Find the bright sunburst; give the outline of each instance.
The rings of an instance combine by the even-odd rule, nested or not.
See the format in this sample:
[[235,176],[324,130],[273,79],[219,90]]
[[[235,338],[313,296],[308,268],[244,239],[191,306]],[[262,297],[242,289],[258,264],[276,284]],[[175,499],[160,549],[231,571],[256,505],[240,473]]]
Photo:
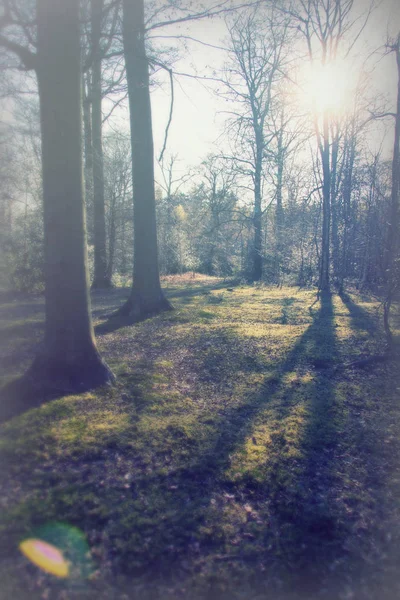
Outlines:
[[339,116],[345,113],[349,110],[354,92],[355,77],[346,61],[334,61],[336,62],[323,65],[315,63],[303,68],[301,74],[301,83],[300,102],[308,109],[315,111],[319,114],[326,112]]

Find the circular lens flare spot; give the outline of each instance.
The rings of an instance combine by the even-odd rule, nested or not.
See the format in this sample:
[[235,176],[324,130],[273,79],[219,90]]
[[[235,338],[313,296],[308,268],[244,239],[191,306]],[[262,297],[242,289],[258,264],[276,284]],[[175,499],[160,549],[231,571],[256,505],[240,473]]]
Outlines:
[[33,563],[44,571],[61,578],[69,577],[69,565],[60,550],[54,546],[48,543],[38,539],[27,539],[20,544],[19,548],[24,555]]

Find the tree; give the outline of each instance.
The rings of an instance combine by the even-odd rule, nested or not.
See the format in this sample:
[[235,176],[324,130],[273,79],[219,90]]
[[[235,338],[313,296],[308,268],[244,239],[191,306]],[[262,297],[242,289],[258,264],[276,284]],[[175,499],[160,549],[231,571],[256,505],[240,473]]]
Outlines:
[[227,165],[227,161],[213,155],[208,155],[201,165],[201,173],[202,181],[197,191],[197,201],[202,209],[202,221],[197,233],[197,242],[200,271],[210,275],[232,275],[234,255],[233,248],[233,232],[232,225],[237,223],[244,217],[237,205],[237,198],[234,193],[236,173]]
[[110,281],[115,271],[124,275],[132,273],[132,245],[130,241],[132,237],[132,165],[130,153],[130,144],[129,135],[124,135],[113,132],[105,137],[104,173],[106,205],[106,220],[108,237],[108,275]]
[[29,377],[42,386],[70,391],[90,388],[113,381],[113,375],[101,358],[95,344],[91,319],[88,289],[83,182],[82,175],[81,90],[79,0],[37,0],[37,53],[2,35],[2,43],[10,50],[15,52],[26,69],[35,68],[39,87],[41,132],[42,140],[42,167],[45,245],[45,294],[46,304],[45,337],[43,348],[36,357],[29,371]]
[[[307,2],[301,1],[299,5],[288,11],[297,23],[298,28],[305,38],[310,65],[314,66],[319,65],[321,77],[327,79],[335,76],[334,68],[341,52],[344,36],[352,30],[357,20],[351,21],[354,0],[334,0],[326,2],[322,0],[307,0]],[[322,168],[322,234],[320,264],[319,289],[323,291],[330,291],[331,238],[332,202],[335,198],[336,188],[336,178],[340,129],[339,124],[334,111],[327,106],[314,106],[314,126]],[[358,32],[353,31],[353,38],[346,50],[346,57],[366,24],[366,19]]]
[[[249,13],[237,17],[229,30],[230,38],[231,61],[226,68],[224,81],[225,95],[242,107],[238,112],[231,112],[230,124],[236,131],[236,148],[233,152],[237,170],[246,178],[250,178],[253,197],[253,225],[254,239],[252,253],[252,272],[250,277],[251,281],[259,281],[262,277],[263,251],[262,234],[263,200],[263,171],[268,147],[276,134],[268,129],[268,121],[275,97],[277,83],[283,76],[284,51],[287,39],[288,22],[275,11],[268,13],[257,7]],[[232,137],[232,128],[229,135]]]
[[181,272],[184,265],[179,261],[180,251],[180,232],[177,226],[180,222],[178,217],[181,198],[179,192],[180,188],[191,178],[191,174],[187,173],[182,176],[176,174],[176,169],[179,159],[177,154],[171,154],[168,158],[164,156],[162,160],[159,164],[162,176],[162,180],[156,181],[160,191],[164,192],[165,196],[160,198],[157,204],[157,208],[158,238],[161,251],[160,256],[160,269],[163,274],[172,274]]
[[398,250],[399,252],[399,205],[400,183],[400,32],[394,43],[390,44],[389,49],[395,54],[396,60],[398,80],[397,81],[397,96],[395,118],[394,145],[392,163],[392,184],[390,208],[390,218],[388,232],[387,253],[386,268],[387,274],[386,297],[384,303],[384,326],[389,346],[392,346],[393,340],[389,322],[391,305],[393,301],[394,293],[398,289],[400,272]]
[[92,289],[101,288],[107,288],[111,286],[111,280],[108,275],[107,264],[104,184],[103,150],[102,141],[102,77],[101,73],[102,55],[101,41],[104,0],[91,0],[90,4],[91,12],[91,67],[92,73],[90,90],[91,106],[91,130],[92,152],[93,184],[93,206],[94,228],[94,278],[92,284]]
[[123,0],[123,37],[130,115],[134,212],[134,260],[132,289],[129,298],[116,314],[127,316],[136,321],[172,308],[161,288],[159,275],[155,202],[153,142],[149,82],[149,72],[145,46],[144,0]]

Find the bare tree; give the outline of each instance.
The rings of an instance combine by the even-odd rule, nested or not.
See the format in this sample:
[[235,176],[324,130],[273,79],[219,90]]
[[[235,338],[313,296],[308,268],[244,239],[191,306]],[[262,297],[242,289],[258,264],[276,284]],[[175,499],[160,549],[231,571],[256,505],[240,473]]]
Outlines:
[[239,173],[251,182],[250,187],[253,197],[253,229],[254,237],[252,253],[252,267],[251,280],[258,281],[262,279],[263,249],[262,236],[263,198],[263,174],[268,146],[276,135],[267,127],[275,97],[277,84],[283,77],[284,54],[286,46],[288,27],[288,20],[274,10],[265,10],[257,7],[249,12],[239,15],[229,29],[231,59],[225,70],[223,95],[238,104],[238,110],[228,112],[229,119],[228,130],[232,146],[233,160]]
[[[327,2],[323,0],[299,0],[287,11],[295,21],[306,42],[310,64],[319,64],[324,71],[339,58],[346,34],[352,31],[353,38],[345,49],[347,56],[358,38],[369,16],[368,12],[362,26],[356,32],[354,27],[357,20],[351,18],[354,0],[331,0]],[[318,148],[321,157],[322,173],[322,234],[320,268],[319,287],[320,291],[330,291],[330,268],[331,258],[330,253],[331,239],[332,197],[335,193],[335,173],[337,169],[337,154],[340,132],[334,116],[328,108],[324,107],[320,114],[315,106],[314,115],[314,125]]]
[[130,143],[129,136],[113,133],[105,137],[104,171],[106,207],[106,221],[108,236],[108,276],[111,280],[112,276],[115,271],[126,275],[128,270],[127,263],[132,263],[131,254],[132,245],[130,242],[132,238],[132,163],[130,153]]

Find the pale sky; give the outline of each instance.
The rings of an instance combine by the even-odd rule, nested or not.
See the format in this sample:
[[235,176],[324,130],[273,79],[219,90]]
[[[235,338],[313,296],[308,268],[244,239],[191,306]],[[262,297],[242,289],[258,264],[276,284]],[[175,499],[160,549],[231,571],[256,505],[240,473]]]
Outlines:
[[[213,84],[181,76],[175,76],[174,92],[175,96],[173,119],[169,135],[166,155],[177,154],[180,159],[176,167],[177,172],[186,173],[190,167],[198,165],[208,154],[217,151],[216,143],[222,131],[224,118],[221,112],[228,108],[227,104],[213,92]],[[363,55],[367,56],[384,43],[388,34],[394,36],[400,29],[400,0],[382,0],[371,16],[359,43],[363,48]],[[174,66],[174,70],[184,73],[208,76],[222,67],[227,55],[223,51],[189,41],[185,50],[180,43],[170,39],[164,40],[159,39],[156,43],[173,45],[178,43],[181,47],[181,58]],[[157,30],[157,35],[174,36],[187,35],[212,45],[224,45],[227,35],[224,19],[207,19],[178,26],[172,26]],[[158,77],[164,79],[164,85],[153,88],[151,97],[155,148],[155,156],[158,157],[162,146],[170,107],[170,93],[168,76],[165,74]],[[393,105],[397,84],[397,75],[394,55],[383,56],[382,52],[371,55],[368,63],[371,68],[375,65],[372,81],[372,86],[391,98]],[[115,112],[108,126],[128,129],[129,124],[127,107]],[[388,131],[386,141],[389,152],[393,141],[393,124],[388,120],[386,127]],[[371,0],[356,0],[359,9],[367,9]],[[383,122],[377,125],[377,138],[380,142],[383,135]],[[161,179],[158,171],[156,179]],[[108,110],[104,105],[104,113]]]
[[[222,130],[223,117],[220,113],[226,106],[221,98],[216,97],[209,82],[202,83],[185,77],[175,77],[175,90],[174,115],[168,142],[167,153],[178,154],[180,159],[179,170],[186,171],[189,166],[198,164],[209,153],[215,151],[215,143]],[[366,56],[385,42],[388,33],[394,36],[400,29],[400,2],[396,0],[383,0],[372,15],[359,44]],[[226,59],[225,52],[190,42],[184,56],[173,68],[177,71],[209,76],[214,68],[218,70]],[[214,45],[222,45],[227,34],[223,18],[192,23],[184,26],[164,28],[162,35],[188,35]],[[382,57],[382,53],[372,55],[367,64],[371,67],[376,64],[372,79],[372,85],[394,100],[397,87],[396,81],[397,77],[394,55]],[[165,77],[165,85],[152,92],[153,125],[156,155],[158,155],[162,146],[165,126],[168,118],[170,95],[169,86]],[[359,8],[369,7],[369,0],[358,0]],[[389,147],[392,142],[389,130],[388,141]],[[392,129],[392,124],[388,122],[388,129]],[[381,124],[378,131],[382,132]]]

